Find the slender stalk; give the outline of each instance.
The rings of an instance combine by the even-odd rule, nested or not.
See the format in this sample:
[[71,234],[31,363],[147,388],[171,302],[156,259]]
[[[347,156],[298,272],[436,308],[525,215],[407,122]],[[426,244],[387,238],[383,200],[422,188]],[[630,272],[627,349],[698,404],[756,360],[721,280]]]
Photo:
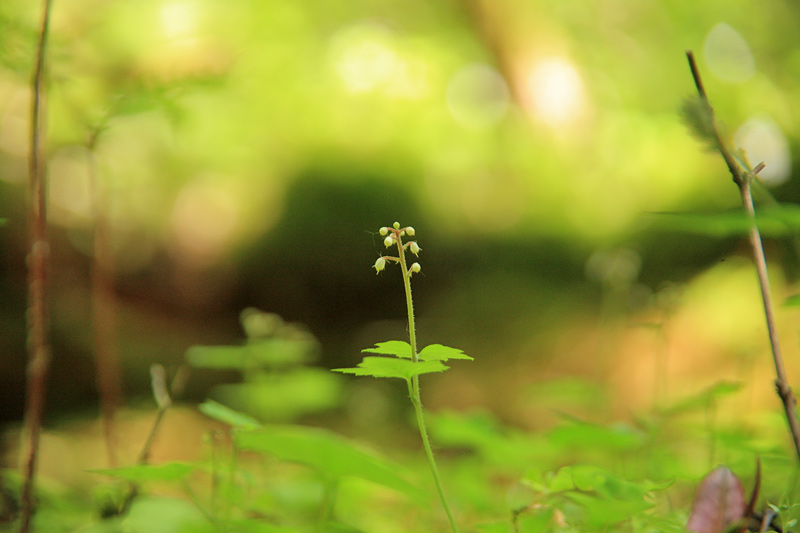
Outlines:
[[28,271],[29,295],[27,391],[26,397],[27,458],[23,473],[22,506],[19,532],[25,533],[29,531],[35,505],[33,496],[40,435],[45,402],[50,355],[47,313],[47,278],[50,253],[46,209],[46,165],[41,153],[44,134],[43,105],[43,81],[51,5],[51,0],[44,0],[42,20],[37,49],[36,62],[31,84],[32,94],[29,170],[29,230],[30,250]]
[[764,166],[762,162],[751,171],[743,171],[721,134],[707,96],[692,51],[686,53],[698,93],[709,114],[716,146],[726,163],[735,183],[739,189],[743,207],[750,221],[749,238],[753,251],[760,287],[767,326],[777,377],[775,381],[776,390],[782,401],[797,456],[800,460],[800,426],[796,411],[796,400],[792,390],[788,383],[775,322],[770,290],[770,285],[765,256],[759,230],[755,221],[755,211],[750,187],[751,181]]
[[[427,457],[429,462],[436,487],[453,532],[458,533],[458,528],[445,494],[430,442],[424,417],[419,384],[419,375],[414,375],[408,383],[410,398],[415,410],[416,419]],[[404,248],[401,237],[401,231],[396,230],[395,234],[399,253],[399,261],[402,271],[406,297],[410,341],[413,363],[418,361],[413,303],[410,280],[410,273],[405,259]]]

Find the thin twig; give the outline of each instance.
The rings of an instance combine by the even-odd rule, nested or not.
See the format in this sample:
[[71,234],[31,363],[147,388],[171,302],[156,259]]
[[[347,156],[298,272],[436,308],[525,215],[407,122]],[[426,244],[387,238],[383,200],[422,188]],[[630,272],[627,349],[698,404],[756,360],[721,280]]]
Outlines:
[[[162,365],[154,364],[151,368],[151,384],[158,408],[153,424],[137,459],[137,465],[144,465],[148,463],[151,450],[166,413],[173,405],[173,399],[183,393],[188,377],[188,367],[183,366],[179,368],[168,389],[166,382],[166,372]],[[129,510],[130,506],[138,495],[139,489],[138,484],[131,483],[128,493],[119,508],[118,514],[123,515]]]
[[722,137],[709,102],[692,52],[688,50],[686,53],[698,92],[709,114],[717,148],[724,159],[735,182],[739,189],[743,207],[750,221],[749,238],[753,251],[761,292],[767,326],[777,377],[775,381],[776,390],[782,401],[797,455],[800,460],[800,427],[796,412],[796,400],[788,383],[774,317],[767,266],[761,238],[755,219],[755,212],[750,185],[757,173],[765,166],[761,162],[751,171],[743,171]]
[[33,495],[40,437],[46,394],[46,388],[50,354],[48,339],[47,300],[47,274],[50,256],[46,209],[46,165],[41,152],[45,128],[42,109],[44,97],[43,81],[51,4],[51,0],[44,0],[41,28],[38,41],[36,62],[31,83],[32,96],[29,165],[29,228],[30,254],[28,258],[29,305],[28,314],[28,357],[26,399],[27,457],[23,473],[22,508],[19,532],[25,533],[29,531],[35,504]]

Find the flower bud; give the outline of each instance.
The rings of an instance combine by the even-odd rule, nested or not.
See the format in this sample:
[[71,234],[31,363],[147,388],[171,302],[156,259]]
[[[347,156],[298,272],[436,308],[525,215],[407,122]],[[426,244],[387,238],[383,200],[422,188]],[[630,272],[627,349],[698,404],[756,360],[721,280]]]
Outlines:
[[415,231],[413,227],[409,226],[410,227],[405,228],[406,233],[410,236],[414,236],[415,235]]
[[400,226],[399,222],[394,222],[393,226],[396,230],[400,228]]
[[376,270],[376,274],[383,270],[384,270],[386,262],[384,258],[383,257],[379,257],[373,266]]
[[390,247],[394,243],[393,238],[390,234],[389,236],[388,235],[384,240],[384,244],[386,248]]
[[389,228],[387,227],[381,227],[379,231],[379,232],[381,236],[385,236],[388,234]]
[[418,256],[419,251],[421,251],[421,249],[418,245],[416,241],[411,241],[409,245],[409,248],[412,253],[416,256]]
[[421,271],[421,265],[417,262],[416,262],[411,265],[410,271],[414,273],[417,273]]

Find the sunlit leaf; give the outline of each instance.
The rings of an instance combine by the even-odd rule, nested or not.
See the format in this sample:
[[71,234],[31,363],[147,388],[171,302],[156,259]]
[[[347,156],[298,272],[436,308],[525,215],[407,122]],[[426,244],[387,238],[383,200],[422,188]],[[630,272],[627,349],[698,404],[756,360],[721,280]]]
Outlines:
[[720,466],[708,474],[702,481],[698,487],[692,507],[691,515],[687,524],[687,530],[697,533],[724,533],[728,527],[743,518],[743,514],[746,508],[745,497],[741,482],[731,470],[724,466]]
[[200,468],[200,465],[180,462],[170,462],[157,465],[132,465],[106,469],[93,469],[88,471],[134,482],[153,481],[177,481],[185,477],[192,472]]
[[444,362],[450,359],[473,360],[473,358],[463,353],[463,351],[458,349],[438,344],[432,344],[424,348],[419,352],[418,356],[421,361],[440,361]]
[[240,432],[235,435],[236,442],[240,449],[256,451],[273,455],[284,461],[300,463],[313,468],[326,477],[336,479],[345,476],[358,477],[399,491],[414,497],[420,496],[418,490],[397,472],[401,472],[402,468],[357,444],[329,431],[317,428],[297,426],[268,426],[260,429]]
[[362,362],[358,364],[356,368],[347,368],[333,369],[333,371],[356,375],[357,376],[370,376],[378,378],[399,378],[409,380],[413,377],[419,375],[429,373],[443,372],[449,368],[439,361],[418,361],[416,363],[406,359],[398,359],[383,357],[365,357]]
[[260,422],[249,415],[230,408],[213,400],[208,399],[198,406],[198,410],[207,416],[216,420],[238,428],[253,429],[261,426]]
[[409,343],[402,341],[393,340],[389,341],[376,343],[376,348],[370,348],[362,350],[362,353],[373,353],[385,355],[393,355],[400,358],[407,359],[412,359],[412,351]]

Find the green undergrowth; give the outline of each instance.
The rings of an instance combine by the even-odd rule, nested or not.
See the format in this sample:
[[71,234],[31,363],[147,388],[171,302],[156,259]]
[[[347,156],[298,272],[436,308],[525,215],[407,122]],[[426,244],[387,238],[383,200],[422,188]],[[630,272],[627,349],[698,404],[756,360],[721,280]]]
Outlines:
[[[632,421],[597,424],[564,415],[561,422],[546,432],[532,432],[504,424],[489,412],[437,412],[428,417],[428,426],[452,510],[463,530],[479,532],[573,532],[612,531],[653,532],[684,531],[693,493],[701,477],[718,463],[726,463],[751,486],[756,456],[762,458],[764,499],[798,516],[789,502],[798,500],[795,461],[785,448],[780,416],[768,413],[759,424],[714,425],[706,419],[709,402],[724,402],[740,393],[723,384],[655,412],[649,412]],[[448,522],[429,479],[429,467],[420,447],[399,446],[378,451],[366,435],[356,439],[328,429],[301,424],[264,422],[252,413],[236,410],[210,399],[197,406],[200,412],[226,429],[222,433],[213,429],[205,441],[206,457],[203,461],[132,465],[95,470],[94,504],[45,482],[40,490],[36,531],[135,532],[273,532],[308,531],[343,532],[435,532],[447,530]],[[112,512],[134,484],[138,493],[124,515]],[[5,490],[13,495],[16,483],[13,476],[7,476]],[[414,431],[401,425],[393,431]]]
[[[325,372],[329,378],[315,378],[316,340],[302,327],[286,324],[275,315],[248,309],[241,318],[248,337],[241,346],[191,348],[186,358],[199,371],[239,369],[243,380],[217,389],[196,409],[210,421],[204,441],[184,444],[205,449],[204,461],[136,464],[92,471],[97,478],[91,497],[77,495],[44,481],[40,489],[36,531],[128,532],[156,533],[179,532],[439,532],[449,528],[422,446],[398,437],[396,446],[378,448],[368,432],[347,436],[345,431],[309,425],[307,416],[341,413],[343,377]],[[758,456],[763,468],[763,500],[783,510],[785,522],[797,517],[797,469],[785,443],[785,430],[779,413],[766,413],[759,419],[722,422],[708,415],[736,400],[742,389],[737,383],[722,382],[661,408],[636,414],[625,421],[592,422],[561,413],[560,422],[549,430],[533,432],[504,423],[488,411],[447,411],[427,413],[427,427],[453,518],[462,531],[501,533],[622,531],[637,532],[683,531],[699,479],[718,463],[726,464],[751,486]],[[584,412],[594,403],[608,401],[609,390],[594,390],[593,394],[573,397],[572,405]],[[268,395],[269,382],[290,401],[304,393],[315,400],[286,409]],[[400,362],[409,344],[397,341],[366,350],[367,354],[395,354]],[[408,423],[393,422],[388,431],[399,436],[418,430],[410,405]],[[435,346],[419,351],[434,360],[447,355],[465,358],[459,350]],[[554,386],[538,391],[538,401],[563,400],[564,391]],[[18,483],[10,470],[4,478],[3,492],[12,503]],[[410,380],[413,373],[395,369],[397,379]]]

